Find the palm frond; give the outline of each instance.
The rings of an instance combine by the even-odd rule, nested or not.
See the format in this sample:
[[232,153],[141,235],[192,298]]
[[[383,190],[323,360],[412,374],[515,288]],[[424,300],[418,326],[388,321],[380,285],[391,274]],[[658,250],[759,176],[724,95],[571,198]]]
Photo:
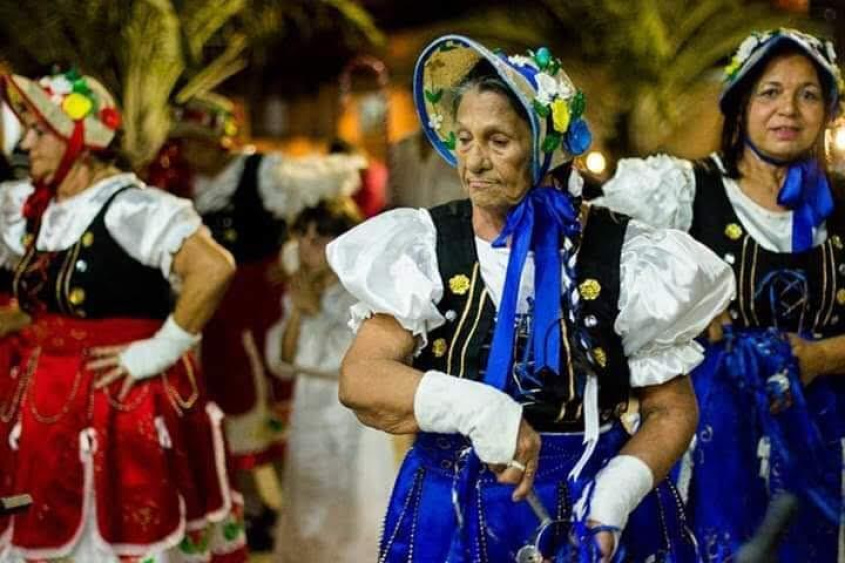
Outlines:
[[379,30],[369,13],[361,7],[361,5],[353,0],[321,0],[321,2],[336,10],[355,30],[363,34],[370,43],[377,46],[385,45],[386,41],[385,35]]
[[241,70],[246,66],[247,62],[243,55],[247,45],[247,38],[243,35],[236,35],[231,37],[225,51],[191,78],[174,96],[174,101],[178,104],[183,103],[200,93],[211,91],[228,78]]

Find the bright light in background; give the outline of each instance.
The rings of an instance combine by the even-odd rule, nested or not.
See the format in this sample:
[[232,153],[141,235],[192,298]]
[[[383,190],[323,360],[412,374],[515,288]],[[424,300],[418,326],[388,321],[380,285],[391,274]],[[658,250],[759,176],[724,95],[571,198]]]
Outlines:
[[844,125],[837,128],[834,133],[833,140],[833,145],[836,150],[845,152],[845,125]]
[[604,173],[607,167],[606,157],[600,151],[592,151],[586,155],[585,164],[588,170],[593,174],[600,175]]

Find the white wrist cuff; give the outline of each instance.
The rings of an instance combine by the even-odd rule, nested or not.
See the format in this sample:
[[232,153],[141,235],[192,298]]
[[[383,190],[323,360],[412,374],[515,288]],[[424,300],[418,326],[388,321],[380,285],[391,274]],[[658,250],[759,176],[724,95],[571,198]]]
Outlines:
[[639,458],[629,455],[617,455],[595,476],[595,485],[591,501],[589,519],[604,525],[616,527],[621,531],[625,527],[629,515],[654,487],[654,477],[649,467]]
[[171,314],[153,338],[161,338],[166,339],[185,347],[183,351],[186,351],[201,341],[201,335],[189,333],[179,326]]
[[459,433],[469,438],[480,460],[485,463],[505,464],[513,459],[522,416],[522,407],[508,395],[484,383],[459,378],[435,371],[427,371],[420,382],[414,396],[414,414],[420,429],[427,432],[444,433]]
[[132,343],[120,355],[121,363],[133,378],[140,380],[157,375],[176,363],[183,354],[189,350],[200,341],[201,336],[189,333],[180,327],[171,314],[155,335],[150,338]]

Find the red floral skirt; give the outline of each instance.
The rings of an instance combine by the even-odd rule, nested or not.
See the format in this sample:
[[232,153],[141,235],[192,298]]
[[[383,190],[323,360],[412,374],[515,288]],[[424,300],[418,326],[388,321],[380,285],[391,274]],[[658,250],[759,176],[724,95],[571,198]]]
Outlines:
[[[221,429],[222,412],[208,400],[193,358],[188,354],[161,375],[137,383],[122,402],[117,399],[122,380],[105,389],[93,390],[96,374],[85,368],[90,347],[124,344],[152,336],[159,328],[162,321],[129,319],[81,320],[45,315],[23,332],[21,339],[20,362],[4,396],[3,422],[10,449],[0,458],[2,475],[13,475],[11,482],[4,481],[4,490],[32,495],[33,505],[26,511],[12,516],[5,538],[28,558],[52,558],[67,555],[77,543],[86,521],[96,521],[95,536],[120,556],[139,556],[184,544],[188,548],[200,541],[203,528],[233,517],[239,510],[227,477],[225,444]],[[240,560],[245,560],[242,531],[233,518],[225,557],[241,552]]]

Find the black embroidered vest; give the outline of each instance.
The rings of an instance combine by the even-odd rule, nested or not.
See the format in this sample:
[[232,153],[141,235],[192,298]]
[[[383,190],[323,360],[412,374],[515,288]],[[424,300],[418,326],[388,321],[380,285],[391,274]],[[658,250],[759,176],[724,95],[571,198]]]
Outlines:
[[30,313],[50,313],[92,319],[123,317],[130,318],[165,319],[171,311],[172,298],[170,285],[159,269],[141,264],[124,251],[109,233],[105,223],[106,213],[116,197],[128,189],[140,189],[127,185],[116,191],[106,202],[78,241],[66,250],[51,252],[36,250],[37,232],[25,237],[26,252],[16,270],[13,285],[14,293],[22,309]]
[[238,264],[263,260],[278,252],[285,232],[285,223],[277,219],[265,208],[258,189],[258,172],[263,156],[257,153],[246,157],[240,181],[229,204],[221,210],[207,213],[202,216],[204,222],[209,228],[214,239],[232,253]]
[[823,337],[841,334],[845,328],[845,246],[841,237],[842,209],[838,206],[833,215],[827,222],[828,237],[825,243],[803,252],[795,253],[772,252],[760,246],[747,232],[739,220],[727,195],[721,172],[714,161],[708,159],[694,164],[696,190],[693,206],[693,221],[690,234],[718,254],[733,268],[737,282],[737,297],[730,305],[729,312],[735,325],[741,327],[776,327],[784,331],[797,332]]
[[[481,276],[472,224],[472,205],[467,199],[434,207],[430,212],[437,231],[437,257],[445,294],[437,307],[447,320],[444,325],[430,332],[428,345],[414,361],[414,366],[423,371],[431,369],[475,380],[483,379],[493,335],[496,310]],[[599,208],[591,208],[579,253],[577,271],[582,295],[580,317],[576,320],[585,326],[591,338],[594,368],[599,378],[601,420],[608,421],[626,408],[629,390],[629,369],[620,338],[612,329],[618,313],[620,253],[629,218]],[[560,375],[549,374],[543,382],[543,390],[535,400],[524,406],[525,417],[535,429],[543,431],[575,431],[583,429],[582,405],[575,375],[588,361],[571,339],[572,326],[563,321]],[[518,327],[515,358],[519,358],[525,343],[525,327]]]

